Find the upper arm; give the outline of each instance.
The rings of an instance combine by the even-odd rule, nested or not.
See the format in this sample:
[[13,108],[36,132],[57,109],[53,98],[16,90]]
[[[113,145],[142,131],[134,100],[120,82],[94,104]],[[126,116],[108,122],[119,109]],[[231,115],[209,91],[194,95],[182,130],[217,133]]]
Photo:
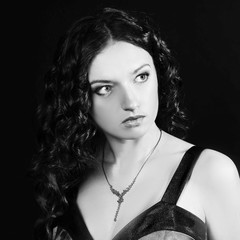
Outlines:
[[232,160],[226,156],[218,152],[211,150],[206,150],[201,154],[202,161],[200,161],[199,167],[201,179],[201,198],[206,218],[206,222],[208,227],[209,232],[209,236],[211,240],[218,240],[235,239],[239,238],[240,234],[240,184],[239,175],[236,167]]

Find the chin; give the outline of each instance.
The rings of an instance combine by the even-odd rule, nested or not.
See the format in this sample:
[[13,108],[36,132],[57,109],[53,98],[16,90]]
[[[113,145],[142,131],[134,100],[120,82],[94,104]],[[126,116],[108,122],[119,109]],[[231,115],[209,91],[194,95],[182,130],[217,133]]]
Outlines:
[[126,129],[119,131],[116,135],[116,131],[115,130],[114,134],[109,134],[108,132],[108,136],[109,135],[120,140],[134,140],[140,138],[146,134],[147,133],[147,129],[139,128],[129,128],[131,129]]

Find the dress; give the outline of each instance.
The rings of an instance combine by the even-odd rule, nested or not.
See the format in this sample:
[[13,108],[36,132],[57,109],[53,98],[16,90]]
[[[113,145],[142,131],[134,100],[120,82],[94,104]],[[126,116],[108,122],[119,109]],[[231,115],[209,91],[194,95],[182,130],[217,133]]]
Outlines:
[[[167,188],[161,200],[140,214],[132,220],[116,234],[113,240],[207,240],[207,226],[200,218],[188,211],[176,205],[178,199],[186,183],[189,179],[196,161],[197,161],[198,157],[203,149],[194,145],[185,153]],[[55,224],[58,228],[55,240],[94,240],[89,232],[82,216],[78,208],[76,203],[71,205],[71,207],[66,214],[58,218]]]

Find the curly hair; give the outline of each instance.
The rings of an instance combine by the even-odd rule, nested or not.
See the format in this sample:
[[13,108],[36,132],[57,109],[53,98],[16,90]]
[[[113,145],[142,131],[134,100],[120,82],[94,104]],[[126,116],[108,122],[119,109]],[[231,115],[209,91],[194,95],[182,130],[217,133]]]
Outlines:
[[91,88],[88,79],[88,69],[95,56],[106,46],[109,41],[124,41],[143,48],[152,56],[157,73],[159,98],[159,108],[156,123],[162,129],[172,134],[184,136],[187,129],[186,118],[180,95],[182,84],[173,58],[165,42],[161,39],[159,30],[144,13],[129,13],[124,11],[110,8],[106,8],[92,16],[85,17],[75,22],[59,43],[52,66],[45,78],[44,95],[37,111],[39,122],[39,130],[38,137],[39,147],[34,159],[33,170],[38,204],[43,210],[43,215],[38,225],[43,234],[38,233],[41,239],[51,239],[52,233],[51,224],[54,219],[65,212],[68,206],[71,190],[80,183],[89,171],[96,166],[95,157],[103,135],[96,126],[90,115],[92,104]]

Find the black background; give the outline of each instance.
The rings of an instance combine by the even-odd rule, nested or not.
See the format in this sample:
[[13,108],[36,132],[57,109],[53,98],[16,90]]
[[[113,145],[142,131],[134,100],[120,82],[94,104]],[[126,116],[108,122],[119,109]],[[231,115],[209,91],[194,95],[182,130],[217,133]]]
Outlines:
[[2,205],[4,215],[2,217],[6,226],[5,231],[10,239],[32,239],[33,225],[39,211],[34,199],[31,183],[27,176],[27,170],[30,164],[35,145],[35,138],[34,115],[38,97],[39,82],[50,64],[58,39],[68,28],[72,22],[83,15],[90,14],[93,9],[106,6],[147,12],[160,24],[162,35],[180,64],[180,74],[184,82],[186,97],[186,102],[193,125],[187,140],[195,144],[215,149],[228,155],[240,170],[240,115],[239,111],[240,95],[240,6],[239,1],[213,1],[209,0],[195,1],[154,1],[150,0],[140,1],[133,0],[123,1],[109,1],[54,0],[46,2],[42,1],[22,2],[15,3],[10,1],[8,6],[1,8],[4,15],[1,38],[4,42],[2,46],[2,60],[7,63],[7,67],[3,69],[2,80],[2,121],[3,159],[2,174],[3,178],[2,199],[7,202]]

